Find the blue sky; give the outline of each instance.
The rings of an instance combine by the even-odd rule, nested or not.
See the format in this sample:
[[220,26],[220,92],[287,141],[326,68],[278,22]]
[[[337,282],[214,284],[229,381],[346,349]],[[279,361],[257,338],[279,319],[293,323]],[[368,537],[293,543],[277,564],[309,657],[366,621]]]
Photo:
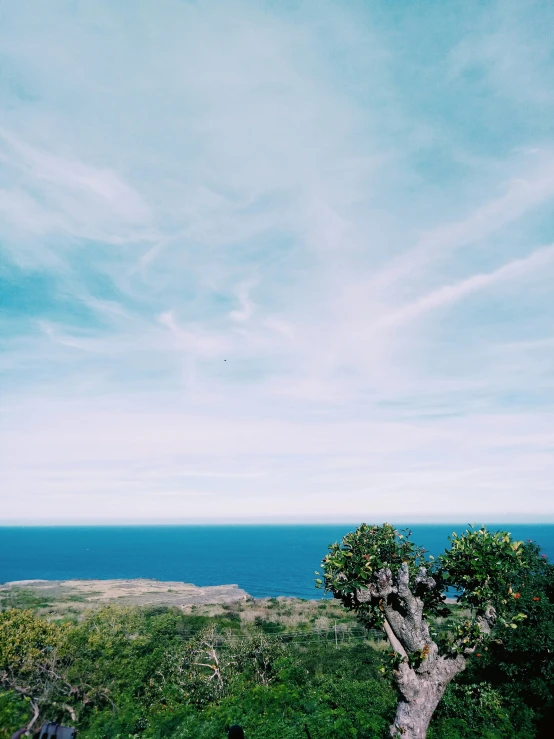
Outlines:
[[554,5],[542,2],[403,2],[144,0],[137,3],[21,0],[0,5],[0,228],[2,521],[9,522],[258,521],[554,520]]

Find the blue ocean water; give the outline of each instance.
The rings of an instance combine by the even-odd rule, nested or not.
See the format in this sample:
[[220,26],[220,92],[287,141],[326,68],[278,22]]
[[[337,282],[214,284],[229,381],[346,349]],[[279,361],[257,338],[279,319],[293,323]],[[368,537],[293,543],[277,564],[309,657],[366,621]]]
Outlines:
[[[83,579],[150,578],[166,581],[183,581],[201,586],[236,583],[254,597],[292,596],[311,599],[322,597],[322,592],[314,588],[315,574],[330,543],[340,540],[345,533],[354,529],[357,524],[324,525],[167,526],[0,527],[0,582],[31,579]],[[489,524],[489,528],[509,531],[517,539],[531,539],[538,542],[551,562],[554,558],[554,524]],[[461,533],[467,527],[459,524],[411,525],[414,541],[436,556],[448,545],[447,537],[454,531]]]

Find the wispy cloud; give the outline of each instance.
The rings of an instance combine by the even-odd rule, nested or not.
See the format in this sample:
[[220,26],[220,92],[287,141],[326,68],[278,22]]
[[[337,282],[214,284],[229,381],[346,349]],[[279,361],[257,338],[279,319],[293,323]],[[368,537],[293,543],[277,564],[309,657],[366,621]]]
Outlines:
[[142,220],[147,213],[146,207],[135,192],[129,187],[113,172],[90,167],[80,162],[68,160],[34,148],[7,131],[0,128],[0,139],[8,146],[11,156],[3,157],[24,173],[34,185],[43,180],[53,185],[72,190],[76,189],[95,196],[106,203],[118,213],[129,218]]
[[471,294],[506,281],[523,277],[526,273],[549,266],[554,262],[554,246],[550,245],[536,250],[526,257],[521,259],[516,259],[489,273],[477,274],[454,284],[443,286],[419,298],[414,302],[385,317],[383,321],[383,326],[393,326],[410,321],[438,308],[451,305]]
[[415,246],[402,253],[373,279],[373,287],[386,286],[400,280],[413,279],[418,272],[427,271],[431,261],[449,260],[456,251],[476,242],[480,244],[490,236],[519,220],[530,211],[554,200],[554,156],[549,152],[541,152],[541,163],[534,172],[513,178],[503,185],[504,193],[478,206],[464,218],[436,226],[424,233]]
[[399,15],[386,4],[315,2],[291,4],[144,2],[140,12],[104,1],[70,10],[64,0],[47,0],[34,8],[32,23],[24,4],[3,5],[0,33],[5,69],[0,84],[0,215],[3,419],[0,441],[7,454],[2,505],[4,519],[97,518],[99,499],[105,520],[208,518],[309,518],[312,510],[330,518],[398,517],[417,508],[427,516],[481,516],[498,510],[554,516],[548,481],[553,479],[554,315],[554,132],[550,110],[554,96],[550,10],[540,3],[496,2],[476,9],[460,1],[451,17],[429,1],[425,14],[408,4]]

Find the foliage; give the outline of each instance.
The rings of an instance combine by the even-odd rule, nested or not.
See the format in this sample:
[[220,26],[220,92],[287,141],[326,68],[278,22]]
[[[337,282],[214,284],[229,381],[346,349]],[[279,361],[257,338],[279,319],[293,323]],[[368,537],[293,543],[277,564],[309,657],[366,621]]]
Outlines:
[[415,545],[411,540],[411,533],[408,529],[403,533],[396,530],[389,523],[382,526],[370,526],[363,524],[355,531],[347,534],[340,543],[334,543],[329,548],[329,554],[322,560],[324,581],[318,579],[316,583],[341,600],[346,607],[355,611],[358,618],[368,629],[383,625],[384,617],[382,600],[377,593],[363,600],[359,598],[361,592],[371,594],[371,586],[378,584],[382,571],[389,570],[393,578],[397,577],[403,563],[407,563],[410,579],[417,582],[421,568],[425,567],[428,575],[434,579],[437,587],[431,588],[425,587],[423,582],[415,585],[416,592],[423,600],[428,615],[441,615],[446,614],[442,592],[442,574],[431,557],[427,557],[424,549]]
[[279,639],[269,639],[264,633],[251,635],[239,641],[234,650],[234,665],[237,671],[246,678],[258,684],[267,686],[275,680],[280,659],[284,657],[286,653],[285,644]]
[[479,529],[470,529],[460,536],[454,533],[448,538],[452,546],[439,558],[444,571],[444,580],[446,584],[460,590],[459,602],[481,612],[489,605],[498,610],[505,610],[508,603],[513,601],[513,592],[512,585],[523,570],[531,566],[533,558],[520,541],[512,541],[510,534],[505,532],[490,532],[484,526]]
[[[336,645],[332,642],[283,642],[279,637],[251,628],[240,634],[224,630],[214,618],[208,628],[199,629],[197,617],[186,617],[173,608],[153,613],[147,609],[108,607],[97,612],[78,625],[63,627],[64,636],[58,648],[67,661],[69,677],[74,679],[77,672],[86,676],[90,687],[99,689],[78,712],[77,723],[81,739],[146,738],[189,736],[222,737],[225,726],[238,721],[245,726],[248,736],[266,737],[278,735],[293,737],[305,735],[304,724],[320,739],[338,736],[384,736],[395,701],[392,685],[378,672],[383,659],[369,644]],[[0,724],[12,731],[27,721],[30,713],[28,704],[14,693],[4,693],[0,702]],[[61,628],[35,617],[48,634]],[[222,681],[213,676],[213,649],[216,655]],[[53,718],[54,705],[46,706],[48,719]]]
[[66,634],[66,628],[43,620],[28,610],[9,609],[0,613],[0,686],[27,699],[32,707],[34,716],[28,722],[31,727],[39,718],[43,706],[48,705],[59,714],[60,710],[72,713],[72,709],[65,704],[71,694],[77,692],[77,688],[70,685],[66,678],[66,671],[60,653]]
[[444,606],[444,589],[450,587],[457,591],[459,602],[473,610],[471,617],[460,623],[451,638],[442,642],[444,651],[463,653],[479,644],[486,636],[482,621],[483,616],[491,606],[502,625],[514,628],[527,617],[522,609],[512,608],[520,595],[511,587],[522,574],[536,566],[538,554],[519,542],[514,542],[507,532],[490,532],[484,527],[469,530],[460,536],[454,533],[450,538],[451,546],[437,561],[412,542],[410,530],[401,533],[388,524],[373,526],[362,524],[357,530],[346,535],[340,543],[333,543],[323,561],[324,579],[316,581],[342,601],[347,608],[355,611],[358,618],[368,628],[384,624],[384,604],[375,586],[385,572],[390,572],[393,580],[398,577],[402,565],[407,564],[413,595],[422,599],[423,615],[426,619],[449,614]]
[[489,739],[521,738],[533,736],[531,727],[527,724],[525,733],[520,733],[511,721],[505,699],[499,691],[486,682],[469,682],[453,683],[449,686],[437,711],[429,732],[429,739],[457,739],[473,737],[485,737]]
[[19,695],[11,691],[3,692],[0,691],[0,739],[9,739],[16,727],[21,727],[29,724],[29,703]]
[[213,625],[189,641],[175,648],[166,651],[153,679],[149,683],[149,694],[151,702],[158,702],[174,708],[184,703],[202,707],[224,696],[228,691],[228,687],[232,677],[234,665],[234,657],[227,649],[216,629]]
[[338,736],[353,737],[385,737],[395,703],[394,692],[391,685],[380,677],[378,670],[380,662],[378,654],[369,646],[342,647],[338,650],[331,646],[313,643],[308,648],[300,650],[292,645],[285,647],[287,654],[281,658],[273,681],[268,685],[252,684],[246,675],[238,675],[228,695],[219,702],[211,705],[201,712],[188,713],[179,725],[158,724],[159,737],[170,734],[177,739],[193,736],[214,739],[225,736],[225,727],[236,721],[243,726],[247,737],[270,739],[276,736],[292,739],[308,735],[322,739],[333,739]]
[[47,655],[62,644],[66,629],[42,619],[29,610],[10,609],[0,612],[0,665],[3,673],[17,675],[24,679],[34,673],[37,665],[42,663]]
[[554,719],[554,566],[547,561],[536,544],[529,541],[523,545],[523,556],[530,564],[528,568],[512,580],[508,615],[505,622],[523,611],[527,617],[516,628],[500,628],[486,649],[473,659],[466,676],[468,680],[485,680],[504,696],[505,704],[514,724],[524,737],[529,725],[533,724],[538,728],[539,736],[549,737]]
[[23,609],[35,609],[47,607],[52,604],[52,598],[47,596],[43,593],[38,593],[28,588],[12,586],[12,587],[0,593],[0,609],[7,610],[14,608]]

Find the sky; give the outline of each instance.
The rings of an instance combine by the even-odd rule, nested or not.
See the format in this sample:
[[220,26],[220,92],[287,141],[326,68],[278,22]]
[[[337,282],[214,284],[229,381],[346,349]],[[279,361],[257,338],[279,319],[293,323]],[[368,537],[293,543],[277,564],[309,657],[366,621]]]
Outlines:
[[117,523],[394,521],[554,521],[554,5],[543,1],[327,0],[95,0],[4,0],[0,5],[0,446],[1,461],[0,523]]

